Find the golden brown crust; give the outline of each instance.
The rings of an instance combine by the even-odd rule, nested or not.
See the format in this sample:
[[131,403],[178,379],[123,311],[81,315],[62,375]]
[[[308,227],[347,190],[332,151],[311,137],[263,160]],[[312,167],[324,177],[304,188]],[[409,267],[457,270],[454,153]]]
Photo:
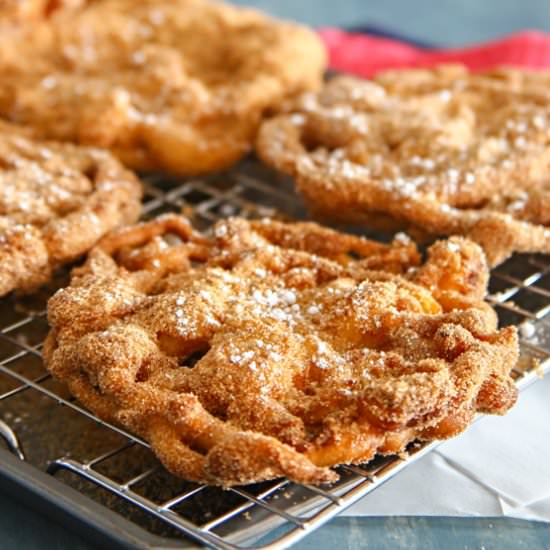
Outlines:
[[65,144],[31,140],[23,130],[0,123],[0,296],[13,290],[30,291],[49,280],[54,269],[77,258],[96,244],[98,240],[111,230],[136,221],[140,212],[141,187],[137,179],[107,152]]
[[476,411],[503,414],[516,400],[516,390],[509,373],[519,355],[515,328],[497,329],[496,313],[483,301],[489,272],[480,247],[457,237],[433,245],[423,266],[413,243],[401,236],[388,246],[307,223],[286,224],[269,220],[251,222],[237,218],[217,223],[210,238],[195,233],[185,219],[170,214],[107,237],[91,251],[85,266],[74,270],[70,286],[57,292],[47,306],[52,330],[43,349],[46,366],[55,377],[67,382],[72,393],[96,414],[142,435],[169,470],[188,479],[226,486],[284,476],[299,482],[320,483],[334,480],[333,464],[366,462],[376,454],[398,452],[413,439],[448,438],[466,428]]
[[88,0],[0,0],[0,24],[8,24],[10,25],[22,23],[23,24],[47,18],[61,10],[74,10],[83,7]]
[[550,252],[550,179],[547,172],[550,159],[550,74],[526,73],[509,69],[474,75],[461,67],[451,66],[428,70],[395,71],[383,74],[374,81],[364,81],[348,77],[336,77],[317,95],[306,95],[291,112],[263,123],[257,144],[259,156],[269,164],[295,177],[297,186],[317,217],[353,223],[408,227],[434,235],[462,234],[483,245],[491,266],[499,263],[513,252]]
[[129,166],[139,169],[160,169],[172,172],[191,174],[225,168],[243,156],[251,148],[263,112],[278,106],[282,99],[319,87],[325,64],[325,54],[321,41],[312,31],[300,26],[270,19],[255,11],[206,0],[102,0],[75,12],[60,11],[46,22],[0,37],[0,117],[34,128],[36,136],[109,148]]

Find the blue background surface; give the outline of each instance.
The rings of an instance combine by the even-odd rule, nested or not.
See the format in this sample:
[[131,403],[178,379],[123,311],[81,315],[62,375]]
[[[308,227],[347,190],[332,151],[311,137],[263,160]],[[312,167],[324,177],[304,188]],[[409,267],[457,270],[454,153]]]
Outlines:
[[279,16],[298,20],[313,25],[355,26],[366,23],[378,25],[386,29],[400,32],[417,39],[453,46],[493,38],[519,29],[534,28],[550,31],[550,1],[545,0],[289,0],[233,0],[236,4],[253,5]]
[[[240,4],[255,5],[276,15],[299,20],[314,25],[355,26],[367,23],[406,35],[421,41],[445,45],[458,45],[485,40],[525,28],[536,28],[550,31],[550,0],[280,0],[235,0]],[[321,550],[339,548],[396,549],[401,548],[426,550],[444,548],[448,550],[550,548],[550,525],[513,520],[438,518],[338,518],[297,545],[302,549]],[[56,524],[33,512],[4,495],[0,495],[0,549],[37,550],[49,549],[64,550],[91,550],[92,546],[72,532],[67,526]]]

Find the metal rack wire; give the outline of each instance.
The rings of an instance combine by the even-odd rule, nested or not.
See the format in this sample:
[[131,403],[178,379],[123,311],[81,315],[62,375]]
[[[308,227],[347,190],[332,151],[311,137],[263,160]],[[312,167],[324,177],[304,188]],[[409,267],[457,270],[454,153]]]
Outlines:
[[[98,419],[72,399],[63,386],[52,379],[42,368],[40,351],[47,329],[45,306],[47,297],[66,280],[66,272],[48,288],[28,298],[9,297],[0,301],[0,444],[36,470],[50,473],[50,484],[65,484],[99,503],[110,514],[120,514],[144,530],[157,547],[189,547],[190,540],[217,548],[231,549],[251,547],[284,548],[297,541],[429,451],[435,445],[415,444],[399,456],[378,458],[361,467],[339,467],[340,481],[328,487],[303,486],[281,480],[224,491],[183,481],[172,476],[159,465],[145,442],[119,428]],[[246,160],[230,172],[182,181],[152,175],[146,179],[145,217],[152,217],[167,211],[183,211],[192,215],[195,224],[204,228],[221,217],[232,215],[252,217],[279,214],[295,218],[303,217],[304,211],[289,182],[252,160]],[[520,325],[523,361],[513,373],[522,388],[535,380],[538,371],[550,366],[550,263],[547,256],[515,256],[492,274],[489,299],[497,311],[502,324]]]

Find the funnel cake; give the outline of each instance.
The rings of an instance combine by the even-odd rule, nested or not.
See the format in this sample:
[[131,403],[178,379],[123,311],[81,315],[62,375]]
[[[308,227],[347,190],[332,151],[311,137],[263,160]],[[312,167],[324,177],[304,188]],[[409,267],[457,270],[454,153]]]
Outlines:
[[222,169],[232,164],[250,150],[264,111],[277,107],[284,98],[319,87],[325,65],[325,53],[321,41],[312,31],[297,25],[268,18],[256,11],[204,0],[104,0],[88,3],[83,9],[60,11],[41,25],[35,25],[31,32],[12,33],[0,39],[0,116],[19,124],[32,127],[37,136],[109,148],[129,166],[143,170],[159,169],[182,174],[193,174]]
[[140,212],[141,185],[132,173],[123,168],[108,152],[66,144],[34,141],[23,130],[0,123],[0,297],[13,290],[30,291],[49,280],[54,269],[79,257],[97,243],[108,231],[137,220]]
[[516,400],[516,389],[509,373],[518,356],[517,334],[513,326],[498,330],[495,312],[483,301],[488,275],[484,254],[476,244],[458,237],[431,246],[426,263],[421,265],[415,246],[402,235],[389,246],[329,230],[312,223],[286,224],[269,220],[252,222],[237,218],[217,223],[212,239],[196,234],[185,219],[171,214],[106,237],[91,252],[85,266],[74,270],[70,286],[57,292],[47,305],[51,330],[43,350],[49,372],[69,385],[72,394],[103,419],[115,422],[144,437],[165,466],[175,474],[194,481],[227,486],[285,476],[297,482],[322,483],[337,479],[330,465],[367,462],[377,453],[397,453],[413,440],[444,439],[465,430],[477,411],[503,415]]
[[383,74],[374,82],[345,77],[334,78],[318,95],[307,94],[292,111],[265,122],[259,136],[257,147],[260,157],[269,164],[295,177],[296,184],[314,213],[321,218],[395,229],[413,228],[418,234],[467,236],[482,245],[492,266],[498,264],[513,252],[550,252],[550,179],[548,175],[550,156],[550,75],[505,69],[476,75],[459,66],[446,66],[431,70],[395,71]]

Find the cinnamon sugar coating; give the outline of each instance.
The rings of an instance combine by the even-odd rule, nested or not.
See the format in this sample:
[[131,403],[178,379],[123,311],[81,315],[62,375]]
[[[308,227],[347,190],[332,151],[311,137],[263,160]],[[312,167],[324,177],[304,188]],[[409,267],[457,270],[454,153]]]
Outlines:
[[269,164],[295,177],[297,187],[317,216],[333,220],[394,228],[409,228],[431,235],[464,235],[483,245],[491,266],[498,264],[513,252],[550,252],[550,179],[547,174],[550,156],[550,74],[504,69],[473,75],[461,66],[444,66],[431,70],[406,70],[384,73],[372,82],[343,76],[335,78],[317,95],[307,94],[288,112],[264,123],[257,144],[259,156]]
[[77,10],[60,10],[47,20],[0,36],[0,116],[12,122],[32,127],[38,137],[110,148],[128,167],[144,170],[156,169],[183,174],[193,174],[221,169],[232,164],[250,150],[263,113],[278,106],[283,99],[319,87],[325,64],[325,53],[320,39],[305,27],[269,18],[256,11],[207,0],[103,0],[92,2]]
[[251,222],[238,217],[217,223],[211,236],[198,235],[184,218],[170,215],[111,234],[92,250],[84,266],[74,270],[70,286],[57,292],[47,305],[51,330],[44,348],[45,364],[51,373],[68,384],[72,393],[96,414],[143,436],[169,471],[191,480],[227,486],[285,476],[297,482],[322,483],[337,479],[330,465],[366,462],[377,453],[396,453],[416,438],[427,440],[451,437],[465,429],[477,411],[503,415],[515,401],[517,392],[509,373],[518,357],[517,334],[513,326],[498,330],[495,312],[483,301],[489,275],[484,254],[476,244],[459,237],[433,244],[423,265],[413,242],[401,236],[389,246],[306,223],[287,224],[268,220]]
[[30,291],[49,280],[54,269],[77,258],[96,244],[98,240],[111,230],[136,221],[140,212],[141,186],[135,176],[124,168],[107,152],[72,145],[31,140],[21,129],[0,123],[0,296],[13,290]]

